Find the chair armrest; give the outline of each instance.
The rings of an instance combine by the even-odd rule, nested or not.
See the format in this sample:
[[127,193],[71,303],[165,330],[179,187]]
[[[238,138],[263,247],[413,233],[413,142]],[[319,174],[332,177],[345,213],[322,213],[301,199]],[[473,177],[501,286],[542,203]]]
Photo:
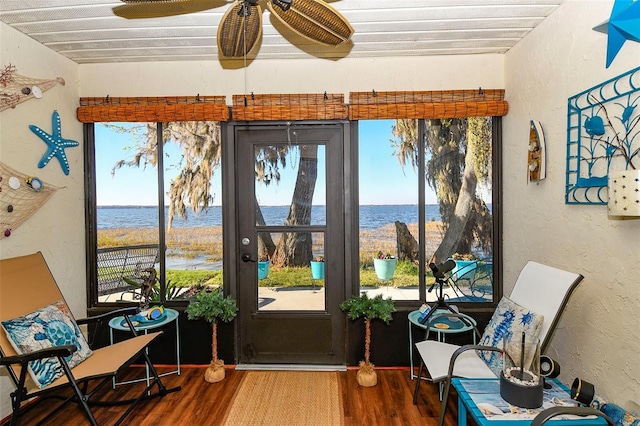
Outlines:
[[[130,319],[130,315],[134,315],[138,313],[138,308],[133,306],[114,310],[109,312],[81,319],[76,321],[77,325],[88,324],[93,324],[93,331],[96,335],[99,330],[103,329],[103,325],[108,323],[109,319],[119,316],[123,316],[127,323],[133,336],[138,336]],[[88,344],[93,348],[93,340]]]
[[472,350],[478,350],[496,352],[503,352],[503,350],[499,348],[491,346],[477,345],[467,344],[469,345],[464,345],[458,348],[453,354],[450,361],[449,374],[450,379],[453,373],[453,368],[456,360],[458,356],[467,351]]
[[611,418],[602,412],[594,408],[588,407],[553,407],[544,410],[533,419],[531,426],[542,426],[546,421],[551,419],[556,416],[561,415],[591,416],[597,416],[607,420],[608,425],[615,426],[615,424]]
[[77,319],[76,323],[80,325],[85,324],[89,324],[95,322],[100,322],[111,318],[117,316],[124,316],[128,314],[136,314],[139,308],[136,307],[125,307],[127,308],[122,308],[105,313],[81,319]]
[[442,398],[440,414],[439,421],[439,425],[444,425],[444,418],[447,406],[448,396],[451,384],[451,380],[453,376],[453,372],[457,358],[463,353],[470,350],[479,350],[497,352],[503,352],[502,349],[490,346],[476,345],[465,345],[458,348],[452,355],[450,360],[448,373]]
[[65,345],[43,349],[25,354],[12,356],[0,357],[0,365],[23,364],[23,365],[33,360],[52,357],[66,357],[74,353],[77,349],[75,345]]

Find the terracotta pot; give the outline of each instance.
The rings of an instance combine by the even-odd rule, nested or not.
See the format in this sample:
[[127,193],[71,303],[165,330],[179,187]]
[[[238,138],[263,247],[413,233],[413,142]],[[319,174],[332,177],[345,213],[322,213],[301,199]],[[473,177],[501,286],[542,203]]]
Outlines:
[[205,373],[205,381],[209,383],[215,383],[220,381],[225,378],[225,373],[224,364],[222,360],[218,360],[217,363],[212,362],[206,370]]

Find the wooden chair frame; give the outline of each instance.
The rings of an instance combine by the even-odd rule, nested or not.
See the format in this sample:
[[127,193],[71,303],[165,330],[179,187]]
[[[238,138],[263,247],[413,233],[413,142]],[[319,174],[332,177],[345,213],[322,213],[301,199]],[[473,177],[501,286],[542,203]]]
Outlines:
[[[164,386],[145,349],[163,333],[161,332],[138,335],[129,318],[129,314],[135,314],[137,308],[131,307],[117,310],[106,314],[76,321],[77,325],[92,324],[96,327],[107,326],[110,318],[122,314],[127,322],[132,333],[132,338],[108,346],[96,349],[92,348],[93,354],[72,369],[64,359],[77,349],[72,345],[55,347],[21,355],[16,353],[4,332],[0,329],[0,365],[5,366],[16,389],[10,394],[12,409],[11,426],[16,425],[20,416],[34,405],[23,406],[23,402],[34,397],[45,398],[57,398],[63,400],[46,418],[52,417],[70,402],[76,402],[83,411],[91,425],[98,425],[90,407],[95,406],[130,405],[115,424],[120,424],[135,408],[138,403],[150,397],[163,396],[171,392],[178,391],[180,387],[168,389]],[[64,298],[47,265],[42,253],[38,252],[30,255],[0,260],[0,320],[7,320],[27,314],[58,301],[64,302]],[[125,400],[98,400],[93,398],[95,394],[106,386],[111,384],[116,375],[137,360],[142,360],[148,366],[151,377],[149,384],[143,392],[136,398]],[[62,365],[64,375],[40,390],[33,382],[27,373],[27,365],[29,361],[47,357],[56,357]],[[68,392],[62,396],[58,391],[70,389],[73,391],[71,397]]]

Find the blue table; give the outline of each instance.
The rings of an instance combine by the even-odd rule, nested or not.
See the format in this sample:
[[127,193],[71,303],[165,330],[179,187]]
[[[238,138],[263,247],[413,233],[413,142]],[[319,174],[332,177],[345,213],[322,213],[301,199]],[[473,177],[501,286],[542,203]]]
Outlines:
[[[551,402],[553,398],[561,404],[576,404],[570,397],[568,387],[556,379],[546,381],[553,386],[550,390],[545,389],[543,405],[540,409],[527,409],[511,406],[500,397],[500,390],[499,379],[473,379],[453,378],[452,383],[458,394],[458,426],[467,426],[467,415],[469,413],[478,426],[523,425],[529,425],[536,414],[543,410],[558,405]],[[547,424],[554,426],[572,426],[607,425],[606,421],[598,417],[593,418],[559,419],[550,420]],[[479,405],[486,411],[497,409],[503,413],[504,420],[490,419],[491,414],[484,414]],[[522,411],[522,413],[506,414],[513,411]]]
[[[143,331],[146,335],[149,330],[157,329],[175,321],[177,369],[176,370],[160,374],[160,376],[165,376],[171,374],[175,374],[180,375],[180,344],[178,319],[179,315],[177,310],[165,308],[165,317],[161,320],[145,323],[132,321],[136,331]],[[129,332],[130,330],[123,316],[113,317],[109,322],[110,332],[110,339],[112,345],[114,340],[113,330],[116,330]],[[113,388],[117,385],[139,382],[139,381],[146,380],[148,386],[150,382],[149,371],[148,365],[146,365],[146,377],[144,378],[121,382],[116,383],[115,378],[113,380]]]

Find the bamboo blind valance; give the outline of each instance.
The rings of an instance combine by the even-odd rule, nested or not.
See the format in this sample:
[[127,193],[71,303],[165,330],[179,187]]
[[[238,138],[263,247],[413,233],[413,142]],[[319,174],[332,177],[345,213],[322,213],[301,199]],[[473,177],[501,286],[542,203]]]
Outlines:
[[234,95],[232,112],[233,120],[246,121],[289,120],[317,120],[348,119],[348,107],[344,102],[344,94],[308,94],[252,95]]
[[77,117],[79,121],[84,123],[101,122],[161,122],[184,121],[229,121],[229,112],[225,96],[204,96],[182,97],[152,97],[80,98],[80,106],[77,110]]
[[[448,118],[478,116],[505,116],[508,111],[508,104],[504,99],[504,90],[454,90],[448,91],[381,92],[351,92],[349,105],[345,104],[343,94],[285,94],[233,95],[233,120],[242,121],[298,120],[321,120],[344,119],[356,120],[371,119],[405,119]],[[230,115],[225,96],[165,97],[111,97],[101,98],[81,98],[77,114],[78,120],[84,123],[102,122],[229,121]]]
[[440,118],[456,118],[476,116],[505,116],[508,111],[508,104],[504,99],[504,90],[481,90],[423,91],[401,92],[350,92],[349,97],[349,120],[376,119],[417,119]]

